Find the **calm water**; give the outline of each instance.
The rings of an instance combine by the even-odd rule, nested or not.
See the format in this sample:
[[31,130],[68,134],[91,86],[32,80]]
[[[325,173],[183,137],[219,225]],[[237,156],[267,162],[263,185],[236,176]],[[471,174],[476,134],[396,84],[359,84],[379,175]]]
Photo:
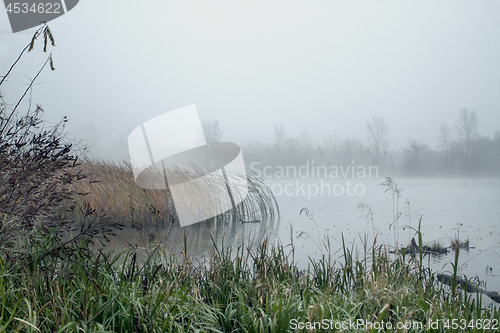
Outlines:
[[[500,291],[500,179],[395,179],[402,191],[399,197],[380,185],[385,179],[330,179],[318,180],[294,179],[266,180],[276,195],[280,208],[281,220],[272,222],[224,224],[202,223],[184,228],[174,228],[170,230],[150,230],[156,240],[169,235],[164,247],[171,251],[179,251],[183,243],[183,233],[188,232],[188,250],[194,255],[206,255],[211,233],[219,243],[224,239],[224,245],[237,244],[244,239],[247,244],[257,241],[267,236],[286,245],[293,241],[296,250],[295,257],[301,267],[307,267],[308,257],[319,258],[322,253],[326,253],[325,244],[329,240],[332,255],[340,261],[341,237],[343,233],[347,245],[355,251],[361,259],[364,255],[363,238],[371,245],[376,234],[378,244],[406,246],[414,235],[420,218],[424,244],[437,242],[446,247],[457,237],[462,241],[470,239],[470,251],[460,250],[460,272],[470,277],[477,276],[486,282],[486,289]],[[108,247],[121,249],[128,244],[143,246],[147,241],[147,233],[126,229],[113,239]],[[429,263],[434,271],[451,272],[454,253],[431,258]],[[357,208],[361,202],[365,209]]]

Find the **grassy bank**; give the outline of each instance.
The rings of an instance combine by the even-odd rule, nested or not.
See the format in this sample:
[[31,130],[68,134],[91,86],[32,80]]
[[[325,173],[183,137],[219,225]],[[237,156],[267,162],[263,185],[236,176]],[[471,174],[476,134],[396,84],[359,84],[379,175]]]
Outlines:
[[[64,253],[54,256],[43,256],[45,248],[37,246],[30,247],[32,261],[14,263],[3,258],[0,265],[0,332],[277,332],[308,331],[376,331],[379,325],[390,323],[396,331],[423,332],[457,332],[451,325],[454,318],[459,325],[467,324],[463,332],[484,332],[493,331],[494,320],[489,323],[490,329],[485,329],[486,320],[500,319],[499,307],[481,308],[481,294],[474,297],[460,290],[458,282],[449,287],[442,284],[420,264],[422,253],[415,256],[391,255],[381,246],[372,246],[369,262],[356,260],[345,246],[343,260],[335,263],[327,254],[319,260],[311,260],[307,270],[299,270],[293,260],[293,246],[271,245],[267,240],[252,249],[243,244],[237,249],[213,247],[213,255],[204,262],[195,261],[185,255],[177,256],[158,252],[144,265],[139,266],[133,253],[115,255],[100,253],[95,257]],[[339,325],[361,320],[375,323],[371,330],[362,327],[342,329]],[[396,330],[398,322],[412,326],[407,330]],[[431,323],[441,320],[439,328],[427,330]],[[481,329],[469,325],[478,324],[477,319],[483,320]],[[121,260],[126,262],[120,266],[116,263]]]
[[[103,242],[125,223],[141,231],[144,224],[176,224],[175,211],[167,191],[143,190],[135,185],[130,167],[96,162],[83,162],[71,143],[64,141],[63,129],[66,119],[49,128],[42,121],[43,109],[39,106],[19,113],[18,107],[45,66],[54,67],[50,55],[17,103],[6,103],[0,98],[0,332],[278,332],[305,331],[375,331],[390,327],[387,331],[482,332],[498,328],[499,308],[492,306],[482,309],[481,294],[462,291],[464,285],[457,275],[459,244],[456,244],[453,276],[439,279],[421,265],[424,252],[421,237],[412,250],[392,254],[385,247],[374,244],[363,259],[354,258],[351,250],[344,246],[341,261],[332,260],[328,247],[321,259],[311,260],[307,269],[299,269],[294,259],[294,244],[273,244],[267,239],[256,245],[241,244],[238,248],[226,248],[213,241],[212,254],[203,261],[187,256],[187,246],[182,253],[163,253],[158,245],[145,263],[139,263],[135,252],[115,254],[92,250],[91,246],[99,240]],[[225,222],[253,221],[256,217],[273,217],[278,214],[276,202],[268,187],[260,180],[249,176],[247,180],[249,195],[242,204],[216,218]],[[44,38],[44,48],[55,44],[50,29],[45,25],[40,28],[0,82],[1,87],[24,54],[32,49],[37,38]],[[399,216],[397,209],[398,188],[392,180],[386,184],[396,202],[394,216]],[[197,196],[187,197],[195,205]]]

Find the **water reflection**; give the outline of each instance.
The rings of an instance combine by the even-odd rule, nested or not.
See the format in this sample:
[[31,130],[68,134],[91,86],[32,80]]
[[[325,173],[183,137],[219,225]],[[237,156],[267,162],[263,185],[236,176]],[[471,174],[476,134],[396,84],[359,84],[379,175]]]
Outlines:
[[257,243],[266,238],[274,241],[279,223],[279,218],[265,218],[260,220],[244,221],[231,221],[212,218],[212,219],[184,227],[175,224],[161,225],[149,224],[130,226],[126,226],[121,230],[116,230],[104,247],[104,251],[114,250],[118,252],[130,250],[137,252],[139,260],[143,262],[147,259],[149,253],[160,243],[160,249],[168,253],[182,253],[185,247],[189,256],[197,258],[209,255],[213,246],[213,241],[218,246],[230,247],[235,249],[243,242],[250,246]]

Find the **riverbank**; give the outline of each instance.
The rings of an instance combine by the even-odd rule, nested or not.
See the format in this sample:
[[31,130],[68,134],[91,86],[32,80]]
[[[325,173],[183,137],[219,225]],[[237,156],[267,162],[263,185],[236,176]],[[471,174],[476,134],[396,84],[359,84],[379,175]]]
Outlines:
[[[43,256],[43,247],[31,247],[33,261],[27,262],[2,261],[0,267],[0,331],[45,332],[220,332],[365,331],[369,324],[374,328],[390,325],[396,332],[398,325],[411,325],[407,332],[421,332],[427,328],[432,332],[457,332],[452,323],[467,324],[462,331],[473,332],[488,332],[499,326],[500,310],[495,304],[481,309],[481,294],[468,294],[460,289],[460,283],[443,284],[422,266],[422,252],[413,257],[400,253],[394,256],[382,246],[371,246],[369,259],[357,260],[347,246],[343,247],[343,261],[334,261],[326,254],[318,260],[311,260],[307,270],[299,270],[294,262],[294,245],[271,244],[266,239],[255,246],[241,245],[236,249],[213,246],[211,256],[204,261],[194,260],[187,255],[186,250],[177,254],[154,252],[160,247],[151,247],[149,261],[139,266],[135,252],[117,254],[99,252],[96,257],[79,255],[78,251],[61,253],[57,256]],[[440,326],[434,330],[437,321]]]

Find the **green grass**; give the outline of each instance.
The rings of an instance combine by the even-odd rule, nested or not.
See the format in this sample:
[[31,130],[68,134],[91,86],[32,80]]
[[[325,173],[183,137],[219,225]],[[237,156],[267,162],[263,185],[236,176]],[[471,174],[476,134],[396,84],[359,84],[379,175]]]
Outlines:
[[[108,254],[99,253],[93,258],[76,254],[42,257],[43,247],[32,247],[28,249],[33,255],[30,263],[22,262],[14,263],[3,258],[0,262],[0,332],[258,332],[292,332],[293,328],[324,320],[339,322],[355,322],[360,319],[375,323],[388,322],[419,322],[428,326],[431,320],[450,320],[500,319],[500,310],[494,305],[481,309],[481,295],[477,295],[477,300],[460,290],[456,283],[449,287],[437,282],[434,276],[424,269],[419,256],[392,255],[382,246],[372,246],[369,262],[358,261],[344,245],[343,261],[334,261],[327,253],[318,260],[310,259],[309,269],[300,270],[292,260],[294,245],[285,246],[265,240],[252,249],[244,244],[234,249],[213,245],[213,255],[204,262],[197,262],[189,257],[160,253],[140,267],[134,253]],[[445,329],[442,324],[435,332],[457,332],[451,328]],[[467,332],[481,332],[490,330],[466,328]],[[331,329],[316,329],[326,333]],[[412,327],[411,332],[423,331]]]

